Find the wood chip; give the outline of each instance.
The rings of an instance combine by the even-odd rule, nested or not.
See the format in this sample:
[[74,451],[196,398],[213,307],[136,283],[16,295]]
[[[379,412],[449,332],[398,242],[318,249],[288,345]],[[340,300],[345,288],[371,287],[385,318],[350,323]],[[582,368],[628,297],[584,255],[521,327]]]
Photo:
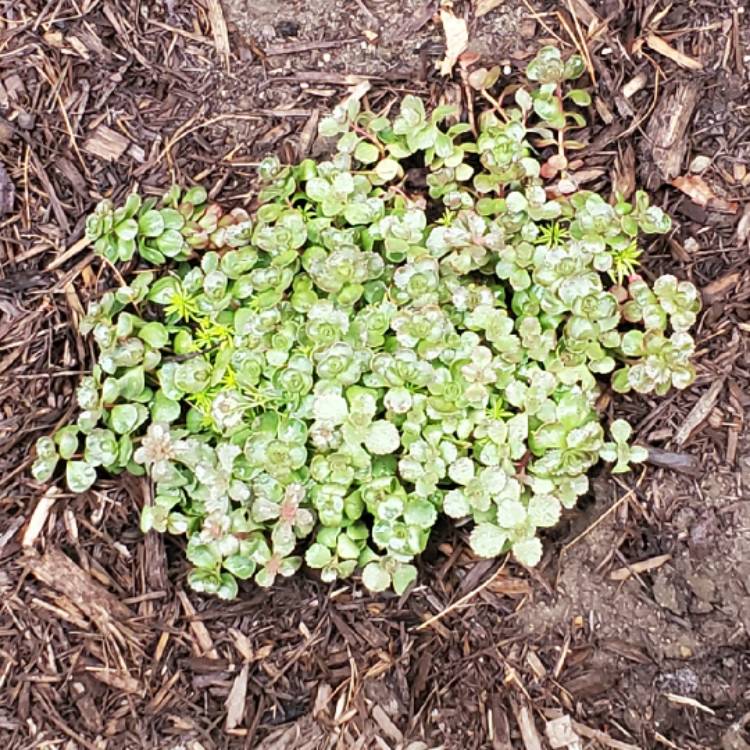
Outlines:
[[671,559],[671,554],[664,554],[641,561],[632,563],[627,566],[612,571],[609,576],[611,580],[618,581],[625,581],[633,575],[659,568]]
[[635,645],[620,639],[613,638],[600,641],[601,648],[631,661],[642,664],[651,664],[652,660],[646,655],[642,649]]
[[734,465],[736,458],[740,433],[738,427],[733,426],[728,429],[727,434],[726,460],[729,465]]
[[101,159],[112,162],[120,159],[127,150],[130,145],[130,141],[124,136],[105,125],[101,124],[96,129],[86,140],[83,145],[83,150]]
[[313,41],[306,41],[292,42],[265,46],[264,50],[267,56],[280,56],[293,54],[297,54],[313,50],[335,48],[360,41],[358,37],[353,38]]
[[238,727],[241,723],[244,717],[245,710],[249,669],[247,662],[242,668],[240,672],[235,679],[224,706],[227,708],[226,725],[226,730],[232,730]]
[[178,595],[184,611],[197,642],[194,645],[194,651],[200,656],[205,656],[212,659],[219,659],[218,654],[215,649],[210,635],[207,629],[203,623],[195,618],[196,612],[185,592],[180,589]]
[[383,732],[392,740],[398,744],[403,743],[403,734],[396,726],[388,715],[381,706],[376,704],[372,710],[372,717],[377,723]]
[[714,710],[707,706],[706,706],[695,699],[689,697],[677,695],[672,693],[664,693],[665,697],[671,702],[681,705],[692,707],[711,715],[716,715]]
[[231,627],[228,632],[232,636],[235,647],[238,652],[245,661],[250,662],[254,660],[255,656],[250,639],[243,633]]
[[542,750],[542,745],[534,721],[533,716],[527,706],[524,705],[519,707],[514,711],[524,745],[525,750]]
[[297,150],[297,156],[299,161],[305,158],[310,152],[311,147],[314,141],[317,131],[319,116],[318,110],[313,110],[304,126],[300,132]]
[[[700,471],[699,463],[696,457],[690,454],[669,451],[649,446],[647,462],[652,465],[659,467],[681,472],[692,475],[698,475]],[[670,429],[668,438],[672,436],[672,432]]]
[[635,152],[631,143],[628,143],[624,150],[618,154],[613,170],[612,177],[612,191],[613,195],[621,195],[627,201],[634,192],[636,187],[635,158]]
[[692,116],[698,100],[699,90],[697,83],[689,81],[679,83],[671,93],[663,94],[648,124],[644,141],[644,148],[655,166],[648,174],[647,185],[650,189],[655,189],[664,181],[672,180],[681,173],[683,161],[688,147],[687,130],[692,120]]
[[314,705],[312,711],[313,718],[318,719],[322,714],[326,713],[330,714],[329,707],[332,694],[332,688],[330,684],[324,682],[318,683]]
[[36,541],[46,522],[50,511],[57,499],[58,491],[56,487],[50,486],[39,500],[32,514],[22,540],[22,547],[32,547]]
[[600,744],[614,750],[643,750],[640,746],[620,741],[613,738],[603,731],[592,729],[576,721],[573,721],[573,729],[580,735],[587,738],[596,740]]
[[226,59],[229,57],[230,51],[228,32],[220,0],[207,0],[208,4],[208,15],[211,26],[215,47],[218,54]]
[[41,161],[33,149],[29,148],[29,154],[32,165],[47,194],[52,210],[59,225],[67,236],[70,234],[70,226],[66,212],[60,201],[54,188]]
[[686,194],[693,202],[702,207],[720,212],[733,214],[737,212],[739,205],[735,202],[729,201],[717,195],[704,179],[699,174],[690,174],[676,177],[671,182],[672,185]]
[[507,576],[499,576],[491,581],[487,587],[487,591],[496,594],[503,594],[511,597],[516,596],[524,596],[530,593],[531,588],[527,580],[518,578],[514,578]]
[[9,177],[4,165],[0,164],[0,217],[7,213],[11,213],[13,208],[15,189],[13,184]]
[[703,70],[703,64],[699,61],[677,50],[670,45],[665,40],[653,33],[649,33],[646,37],[646,42],[651,49],[660,54],[667,57],[680,66],[692,70]]
[[546,669],[540,658],[538,656],[535,651],[529,650],[526,656],[526,661],[537,679],[543,679],[546,675]]
[[510,725],[507,714],[498,695],[494,694],[491,698],[491,715],[493,723],[492,750],[513,750],[513,746],[511,742],[511,736]]
[[34,605],[49,611],[62,620],[71,623],[78,628],[85,631],[91,630],[91,624],[83,617],[78,609],[66,597],[57,597],[53,600],[60,606],[56,606],[38,598],[34,597],[30,600]]
[[466,48],[468,44],[469,38],[468,30],[466,22],[463,18],[457,17],[447,9],[441,9],[440,13],[440,17],[446,40],[446,50],[445,57],[437,65],[440,74],[444,76],[450,75],[460,55]]
[[15,131],[13,127],[10,122],[0,116],[0,144],[6,144],[10,142],[13,137]]
[[708,416],[712,410],[724,386],[724,379],[722,378],[714,381],[706,392],[699,399],[678,429],[675,435],[675,441],[678,446],[683,446],[693,432]]
[[144,690],[139,681],[126,672],[122,672],[103,665],[85,666],[85,671],[97,680],[115,689],[128,694],[136,695],[143,694]]
[[626,83],[622,88],[622,94],[626,99],[630,99],[636,93],[644,88],[648,82],[648,75],[644,72],[640,72]]
[[25,522],[25,516],[18,516],[9,523],[8,526],[0,536],[0,557],[5,547],[16,534],[20,528]]
[[112,634],[123,630],[120,624],[133,617],[133,612],[113,594],[91,578],[89,574],[77,565],[59,549],[49,548],[43,556],[38,557],[31,553],[27,554],[26,563],[31,572],[37,579],[63,594],[65,598],[73,603],[77,609],[91,619],[104,634]]

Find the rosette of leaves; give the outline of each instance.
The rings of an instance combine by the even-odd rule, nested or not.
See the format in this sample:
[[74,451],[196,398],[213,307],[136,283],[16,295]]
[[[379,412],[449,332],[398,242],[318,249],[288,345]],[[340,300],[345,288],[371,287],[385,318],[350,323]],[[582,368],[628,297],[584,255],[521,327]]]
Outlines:
[[[355,96],[321,121],[320,134],[330,145],[329,157],[288,166],[269,156],[258,167],[263,184],[254,213],[218,205],[200,186],[172,189],[160,200],[132,195],[120,206],[103,200],[86,223],[96,253],[111,263],[125,261],[128,284],[93,300],[79,328],[95,342],[99,361],[76,391],[79,410],[75,422],[38,441],[32,472],[37,482],[51,481],[61,469],[72,492],[86,492],[100,475],[143,474],[154,484],[153,501],[141,511],[142,531],[186,535],[191,586],[200,591],[232,599],[244,580],[267,586],[307,565],[326,583],[357,574],[370,590],[404,592],[418,578],[414,560],[424,549],[440,514],[465,525],[473,552],[488,558],[510,552],[524,565],[536,565],[543,552],[538,530],[550,527],[588,488],[587,471],[602,458],[619,472],[646,458],[645,449],[631,445],[632,428],[620,419],[607,430],[596,407],[603,389],[663,393],[692,383],[694,343],[688,332],[700,309],[694,286],[667,275],[650,284],[635,274],[642,253],[641,236],[669,232],[670,219],[640,191],[632,203],[577,189],[565,152],[578,146],[568,133],[581,126],[589,95],[568,85],[584,71],[583,61],[547,47],[527,67],[527,84],[499,93],[499,70],[478,72],[470,78],[490,107],[479,115],[477,137],[450,106],[430,112],[412,95],[382,112],[365,111]],[[406,171],[418,163],[425,172],[426,195],[415,195]]]

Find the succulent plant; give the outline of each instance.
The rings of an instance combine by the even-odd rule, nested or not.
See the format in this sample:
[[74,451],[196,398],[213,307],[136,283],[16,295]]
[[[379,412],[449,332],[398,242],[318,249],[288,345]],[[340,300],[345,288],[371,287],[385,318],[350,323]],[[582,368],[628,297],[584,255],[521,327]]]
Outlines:
[[[96,253],[115,263],[141,258],[156,269],[128,272],[129,283],[92,303],[79,328],[97,343],[99,362],[76,391],[80,411],[75,423],[39,440],[32,472],[38,482],[50,481],[62,461],[70,491],[85,492],[102,472],[144,474],[155,484],[154,501],[142,509],[141,529],[185,535],[194,589],[232,599],[242,579],[266,586],[308,564],[326,583],[358,572],[372,591],[405,591],[418,576],[413,560],[424,550],[439,514],[474,524],[468,540],[477,555],[491,557],[510,551],[522,564],[535,565],[543,553],[537,530],[551,526],[588,488],[586,473],[602,457],[618,472],[647,457],[644,449],[630,446],[631,427],[616,419],[608,442],[596,402],[610,375],[614,391],[663,392],[691,384],[693,343],[688,333],[700,306],[694,286],[666,275],[650,286],[634,273],[640,256],[639,234],[668,232],[670,219],[641,192],[633,204],[577,189],[566,172],[565,150],[577,147],[565,134],[582,123],[581,113],[564,108],[589,104],[587,92],[564,87],[585,69],[582,61],[545,47],[526,69],[530,86],[516,89],[513,103],[481,113],[477,138],[466,123],[445,125],[451,106],[428,113],[420,99],[406,95],[392,115],[363,111],[354,97],[321,121],[320,134],[333,142],[331,158],[286,166],[269,156],[258,167],[263,184],[255,215],[213,204],[202,187],[172,188],[161,201],[132,195],[118,208],[103,200],[86,222]],[[404,163],[418,156],[427,170],[427,196],[407,195]],[[499,72],[487,71],[471,79],[484,92],[495,84]],[[545,161],[537,154],[549,144],[558,150]]]

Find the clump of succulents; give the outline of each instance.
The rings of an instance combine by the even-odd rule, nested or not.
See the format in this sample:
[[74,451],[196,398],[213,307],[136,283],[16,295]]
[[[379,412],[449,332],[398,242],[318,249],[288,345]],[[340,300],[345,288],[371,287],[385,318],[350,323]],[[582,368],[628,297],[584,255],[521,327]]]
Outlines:
[[[665,275],[650,286],[636,274],[639,235],[668,232],[671,220],[641,192],[633,204],[579,189],[567,169],[568,130],[582,125],[582,116],[564,107],[589,103],[585,90],[564,93],[563,81],[580,76],[583,63],[547,47],[527,68],[532,87],[515,89],[514,102],[481,113],[475,138],[466,123],[443,124],[457,112],[442,106],[429,115],[420,99],[407,95],[390,114],[363,111],[353,98],[322,120],[319,131],[333,143],[331,158],[286,167],[270,156],[259,167],[264,186],[252,216],[241,209],[223,210],[199,187],[172,190],[159,202],[133,195],[119,208],[104,200],[88,220],[87,233],[97,252],[113,263],[139,257],[158,269],[130,268],[129,283],[92,303],[79,328],[95,338],[99,363],[78,387],[78,421],[37,442],[36,480],[49,481],[62,460],[69,490],[83,493],[101,472],[146,475],[155,483],[154,501],[142,509],[141,529],[186,535],[192,588],[232,599],[242,579],[266,586],[308,564],[327,582],[359,572],[368,589],[404,591],[417,577],[413,559],[423,551],[439,514],[471,524],[470,543],[477,556],[492,557],[510,551],[523,565],[535,565],[543,555],[538,529],[552,527],[588,488],[587,471],[603,458],[618,472],[647,457],[644,448],[630,446],[631,427],[621,419],[610,425],[610,441],[596,406],[602,389],[662,393],[691,384],[693,341],[687,332],[697,317],[699,298],[693,285]],[[404,162],[424,165],[428,195],[412,194],[405,178]],[[557,152],[543,162],[538,149],[554,145]],[[491,85],[498,73],[490,71],[478,86]]]

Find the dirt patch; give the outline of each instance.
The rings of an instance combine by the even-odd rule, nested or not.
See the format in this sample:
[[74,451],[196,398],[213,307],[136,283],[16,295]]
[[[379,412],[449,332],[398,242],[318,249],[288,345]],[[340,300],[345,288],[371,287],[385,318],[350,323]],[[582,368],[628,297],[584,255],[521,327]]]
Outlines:
[[[444,42],[439,24],[435,23],[436,3],[422,0],[337,1],[333,0],[313,0],[303,3],[291,2],[228,0],[225,5],[227,17],[239,43],[246,50],[245,57],[260,53],[266,55],[270,75],[286,75],[292,77],[300,70],[320,70],[322,79],[326,74],[337,73],[404,81],[406,85],[421,84],[434,77],[434,64],[443,52]],[[528,53],[526,42],[534,33],[535,23],[529,23],[527,10],[519,0],[508,0],[476,23],[469,49],[498,63],[519,52]]]
[[[750,632],[747,563],[748,558],[750,498],[745,487],[737,487],[737,475],[725,470],[692,486],[664,478],[654,482],[652,492],[658,489],[661,501],[676,498],[675,513],[660,529],[658,535],[639,518],[638,503],[621,505],[621,512],[597,525],[561,557],[554,596],[542,596],[518,612],[521,629],[539,642],[558,632],[587,632],[593,652],[584,672],[561,684],[575,694],[606,691],[620,697],[624,725],[638,737],[649,728],[670,736],[691,720],[689,703],[679,703],[674,695],[711,707],[722,719],[702,717],[704,738],[719,743],[722,732],[745,713],[748,687],[743,675],[748,663],[746,648]],[[597,501],[587,514],[592,522],[607,510],[608,501]],[[652,561],[656,567],[638,573],[642,561]],[[655,500],[646,493],[642,501],[651,506]]]

